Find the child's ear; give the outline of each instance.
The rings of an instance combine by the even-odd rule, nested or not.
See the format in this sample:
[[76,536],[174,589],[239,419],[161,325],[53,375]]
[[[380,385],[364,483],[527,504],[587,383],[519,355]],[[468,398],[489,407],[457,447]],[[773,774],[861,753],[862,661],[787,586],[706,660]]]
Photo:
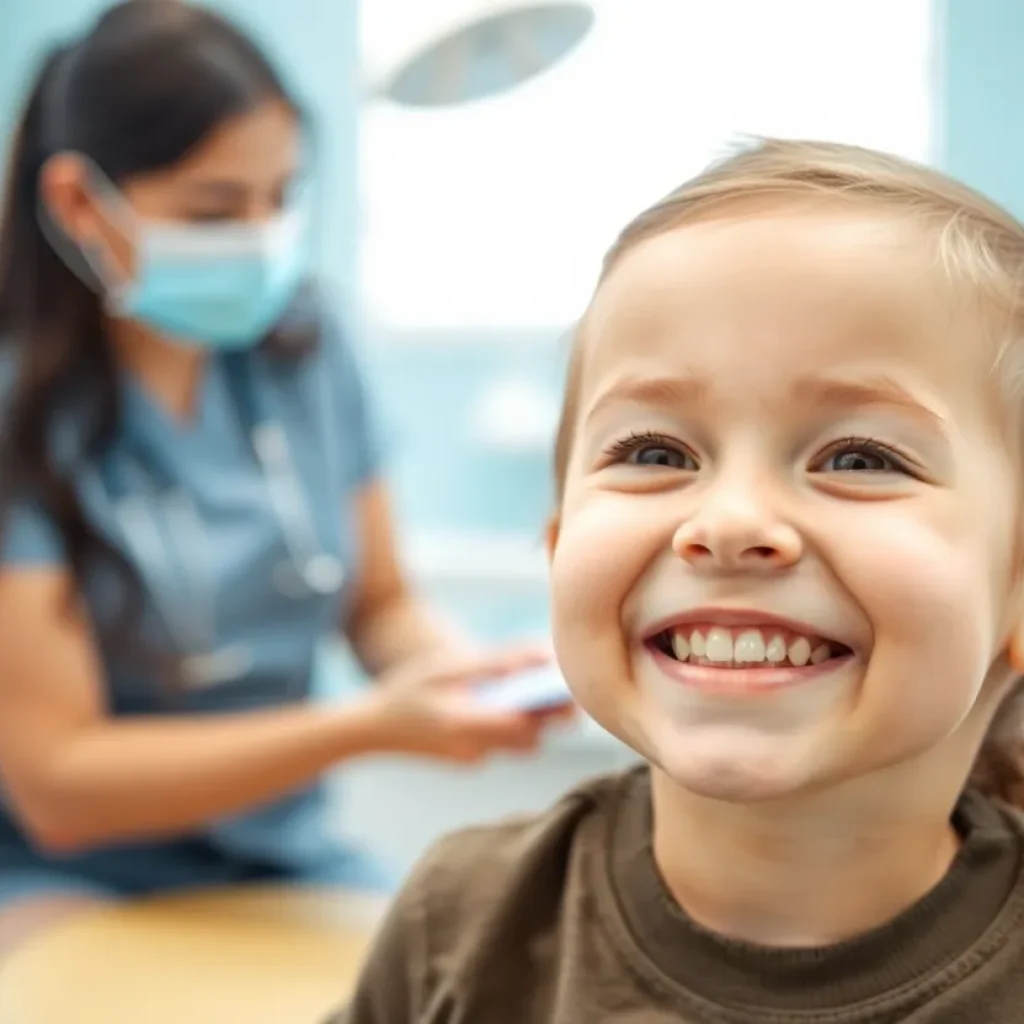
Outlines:
[[1015,604],[1011,606],[1013,610],[1010,622],[1010,628],[1006,651],[1008,663],[1019,675],[1024,675],[1024,586],[1018,585]]
[[1015,672],[1024,676],[1024,615],[1018,614],[1017,621],[1012,628],[1007,649],[1008,661]]
[[545,532],[545,542],[549,564],[553,557],[560,531],[560,518],[557,514],[553,514],[548,521]]
[[1018,567],[1011,596],[1009,611],[1009,631],[1006,649],[1006,656],[1011,668],[1024,677],[1024,558],[1019,550],[1015,559]]

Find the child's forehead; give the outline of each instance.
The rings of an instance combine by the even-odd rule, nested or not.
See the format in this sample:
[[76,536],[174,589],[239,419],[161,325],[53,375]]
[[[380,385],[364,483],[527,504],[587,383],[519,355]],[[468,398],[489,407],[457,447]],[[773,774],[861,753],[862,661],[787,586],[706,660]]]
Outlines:
[[740,318],[746,309],[759,316],[770,312],[784,319],[795,314],[838,323],[851,317],[879,316],[917,323],[929,318],[946,282],[931,246],[920,235],[889,217],[856,217],[805,211],[746,217],[723,217],[691,224],[645,240],[623,256],[598,291],[587,319],[592,335],[641,326],[658,327],[673,319],[690,321],[729,314]]
[[[722,217],[685,226],[644,241],[624,255],[600,287],[584,323],[582,392],[590,392],[629,363],[661,364],[667,374],[768,385],[778,376],[824,372],[841,365],[877,363],[881,373],[891,364],[909,366],[940,388],[971,383],[988,387],[993,351],[982,336],[978,305],[965,304],[942,267],[929,237],[889,214],[832,210],[766,211],[757,216]],[[973,310],[974,332],[971,328],[968,306]]]

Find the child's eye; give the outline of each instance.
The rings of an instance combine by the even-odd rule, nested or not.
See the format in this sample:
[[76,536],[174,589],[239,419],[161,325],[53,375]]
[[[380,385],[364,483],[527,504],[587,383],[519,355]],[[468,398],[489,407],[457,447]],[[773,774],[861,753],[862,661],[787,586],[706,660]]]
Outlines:
[[650,433],[635,433],[616,442],[607,449],[605,454],[610,462],[646,467],[665,468],[693,472],[699,469],[697,460],[689,450],[677,442],[665,437]]
[[835,444],[822,457],[815,468],[820,472],[869,474],[886,473],[909,473],[905,460],[886,445],[868,438],[849,438]]

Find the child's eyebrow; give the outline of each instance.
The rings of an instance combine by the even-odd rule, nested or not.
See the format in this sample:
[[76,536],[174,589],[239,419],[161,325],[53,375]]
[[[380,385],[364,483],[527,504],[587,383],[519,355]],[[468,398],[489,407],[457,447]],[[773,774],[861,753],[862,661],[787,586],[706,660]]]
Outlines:
[[[948,417],[930,402],[890,376],[876,375],[862,378],[848,378],[809,376],[797,380],[792,390],[793,401],[802,405],[850,410],[867,406],[889,406],[911,415],[933,430],[937,428],[944,434],[948,431]],[[609,406],[621,402],[651,405],[663,407],[694,406],[708,399],[710,390],[706,382],[694,377],[670,377],[632,373],[620,376],[597,395],[583,418],[584,422],[590,421]]]
[[690,377],[670,377],[629,374],[618,377],[609,387],[599,393],[586,412],[584,423],[593,418],[605,408],[618,402],[628,402],[660,406],[691,405],[701,402],[708,396],[708,387],[703,381]]
[[819,377],[808,377],[798,380],[793,390],[795,400],[814,404],[853,408],[871,405],[882,405],[894,407],[923,421],[932,428],[938,427],[944,431],[948,426],[948,418],[930,403],[893,378],[885,375],[878,375],[859,379],[850,379]]

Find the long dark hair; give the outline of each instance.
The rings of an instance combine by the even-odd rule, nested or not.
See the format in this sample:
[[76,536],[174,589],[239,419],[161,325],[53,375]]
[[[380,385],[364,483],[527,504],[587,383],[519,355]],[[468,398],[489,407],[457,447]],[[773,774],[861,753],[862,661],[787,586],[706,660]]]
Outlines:
[[[229,22],[209,11],[177,0],[127,0],[107,10],[82,38],[51,53],[38,73],[14,141],[0,232],[0,342],[3,346],[3,370],[13,372],[13,385],[5,393],[4,421],[0,435],[0,531],[7,524],[13,502],[30,501],[53,522],[62,539],[71,572],[78,581],[97,559],[111,562],[127,584],[116,629],[130,648],[129,609],[137,606],[138,580],[124,558],[97,532],[86,517],[73,484],[77,464],[100,457],[119,432],[119,373],[105,335],[102,300],[69,269],[48,243],[40,224],[40,174],[48,158],[62,151],[76,151],[91,159],[113,182],[174,165],[222,123],[272,99],[286,102],[302,120],[301,111],[260,49]],[[55,421],[72,415],[77,437],[76,463],[52,456]],[[290,340],[271,337],[267,343],[287,350]]]

